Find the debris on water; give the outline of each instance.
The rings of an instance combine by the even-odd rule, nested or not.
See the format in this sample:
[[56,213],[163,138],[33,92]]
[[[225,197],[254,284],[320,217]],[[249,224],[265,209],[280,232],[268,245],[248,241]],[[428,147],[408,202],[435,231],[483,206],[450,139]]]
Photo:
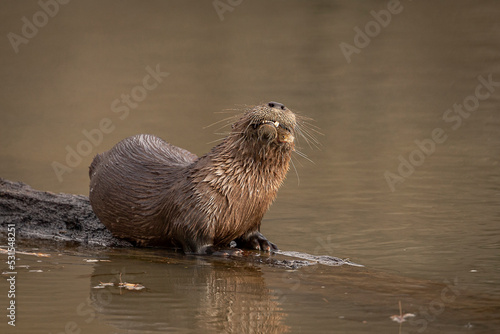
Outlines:
[[100,285],[105,286],[114,286],[114,283],[110,283],[112,282],[108,283],[100,282]]
[[390,318],[394,321],[401,323],[406,321],[406,318],[413,317],[415,317],[415,314],[411,313],[407,313],[403,315],[392,315]]
[[[35,256],[40,257],[48,257],[52,256],[50,254],[42,253],[29,252],[21,251],[17,251],[16,249],[15,254],[19,254]],[[0,248],[0,253],[4,254],[8,254],[8,250],[6,249]]]
[[128,290],[141,290],[145,288],[146,287],[140,284],[123,282],[122,279],[122,273],[119,274],[120,283],[118,283],[118,285],[120,288],[124,288]]
[[141,290],[145,288],[146,287],[140,284],[129,283],[125,282],[126,283],[120,283],[117,285],[121,288],[124,288],[128,290]]
[[[141,290],[145,288],[143,285],[134,283],[133,283],[121,282],[116,285],[120,288],[124,288],[128,290]],[[109,283],[105,282],[100,282],[99,285],[92,287],[95,289],[99,289],[104,288],[109,286],[114,287],[115,285],[114,283],[110,282]]]
[[338,266],[347,265],[359,267],[364,267],[364,265],[357,264],[352,262],[348,259],[343,259],[331,256],[326,255],[322,255],[318,256],[294,251],[282,251],[278,250],[273,253],[284,255],[286,256],[299,258],[308,261],[301,261],[307,263],[302,263],[302,266],[307,265],[316,264],[320,264],[330,266]]
[[108,286],[114,286],[114,283],[111,282],[107,283],[103,282],[100,282],[99,285],[92,287],[96,289],[99,288],[104,288]]
[[401,324],[402,323],[406,321],[406,318],[415,317],[415,314],[411,313],[402,314],[402,310],[401,301],[399,301],[399,306],[400,314],[398,315],[394,315],[390,316],[390,319]]

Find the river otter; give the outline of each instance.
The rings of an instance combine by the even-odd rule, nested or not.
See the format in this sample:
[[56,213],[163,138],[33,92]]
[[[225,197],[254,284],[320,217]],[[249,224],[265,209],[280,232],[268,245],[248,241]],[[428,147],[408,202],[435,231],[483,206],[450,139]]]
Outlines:
[[261,220],[276,196],[279,187],[285,179],[294,147],[294,138],[297,124],[296,115],[281,103],[270,102],[248,109],[232,126],[231,133],[208,153],[199,158],[194,154],[170,144],[155,136],[149,135],[138,135],[124,139],[108,151],[97,155],[89,168],[90,184],[90,200],[93,210],[104,225],[117,237],[130,241],[139,246],[181,247],[186,253],[207,254],[227,246],[235,240],[237,247],[268,251],[278,248],[260,233]]

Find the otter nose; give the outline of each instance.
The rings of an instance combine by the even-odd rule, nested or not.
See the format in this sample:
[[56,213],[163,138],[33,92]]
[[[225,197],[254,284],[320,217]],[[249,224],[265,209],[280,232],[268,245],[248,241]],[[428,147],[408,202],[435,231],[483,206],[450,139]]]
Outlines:
[[268,103],[268,106],[271,108],[275,108],[283,110],[287,109],[286,108],[284,105],[278,102],[276,102],[272,101]]

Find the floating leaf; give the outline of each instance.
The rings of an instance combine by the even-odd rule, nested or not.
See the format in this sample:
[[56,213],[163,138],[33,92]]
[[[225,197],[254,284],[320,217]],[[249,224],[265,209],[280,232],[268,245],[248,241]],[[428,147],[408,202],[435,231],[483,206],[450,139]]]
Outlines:
[[415,314],[411,313],[402,314],[402,310],[401,301],[399,301],[399,306],[400,314],[398,315],[394,315],[390,316],[390,319],[401,324],[402,323],[406,321],[406,318],[415,317]]
[[128,290],[141,290],[145,288],[144,286],[140,284],[128,283],[124,282],[126,283],[120,283],[117,285],[121,288],[124,288]]
[[401,323],[406,321],[406,318],[413,317],[415,317],[415,314],[411,313],[407,313],[403,315],[392,315],[390,318],[394,321]]
[[[27,252],[21,251],[17,251],[16,249],[15,254],[19,254],[35,256],[40,257],[48,257],[52,256],[50,254],[42,253]],[[0,253],[7,254],[8,252],[8,250],[0,248]]]
[[110,282],[108,283],[100,282],[99,285],[98,285],[92,288],[104,288],[108,286],[114,286],[114,283]]

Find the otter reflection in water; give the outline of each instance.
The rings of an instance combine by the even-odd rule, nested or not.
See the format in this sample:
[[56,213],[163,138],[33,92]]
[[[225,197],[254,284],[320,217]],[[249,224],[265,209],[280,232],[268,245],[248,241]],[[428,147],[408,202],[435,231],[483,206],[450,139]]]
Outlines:
[[268,251],[278,248],[260,233],[261,220],[274,199],[288,171],[292,152],[295,148],[295,135],[300,132],[300,118],[282,104],[274,101],[248,109],[233,125],[230,134],[218,145],[200,158],[186,150],[176,147],[153,135],[139,135],[128,138],[120,142],[110,150],[96,156],[90,167],[90,200],[93,210],[104,225],[117,237],[128,240],[139,246],[181,247],[186,253],[207,254],[228,246],[234,240],[238,247]]
[[[279,302],[279,293],[267,286],[264,272],[257,266],[249,266],[247,262],[229,261],[215,257],[190,257],[162,250],[155,256],[143,250],[135,253],[129,249],[119,251],[120,255],[110,257],[111,262],[98,262],[94,264],[94,269],[91,279],[90,299],[89,303],[99,320],[118,329],[125,329],[133,333],[172,333],[188,332],[201,333],[289,333],[289,328],[285,323],[286,315]],[[119,280],[143,284],[146,288],[140,291],[130,291],[117,287]],[[94,288],[102,283],[115,282],[114,286],[107,286],[103,288]]]

